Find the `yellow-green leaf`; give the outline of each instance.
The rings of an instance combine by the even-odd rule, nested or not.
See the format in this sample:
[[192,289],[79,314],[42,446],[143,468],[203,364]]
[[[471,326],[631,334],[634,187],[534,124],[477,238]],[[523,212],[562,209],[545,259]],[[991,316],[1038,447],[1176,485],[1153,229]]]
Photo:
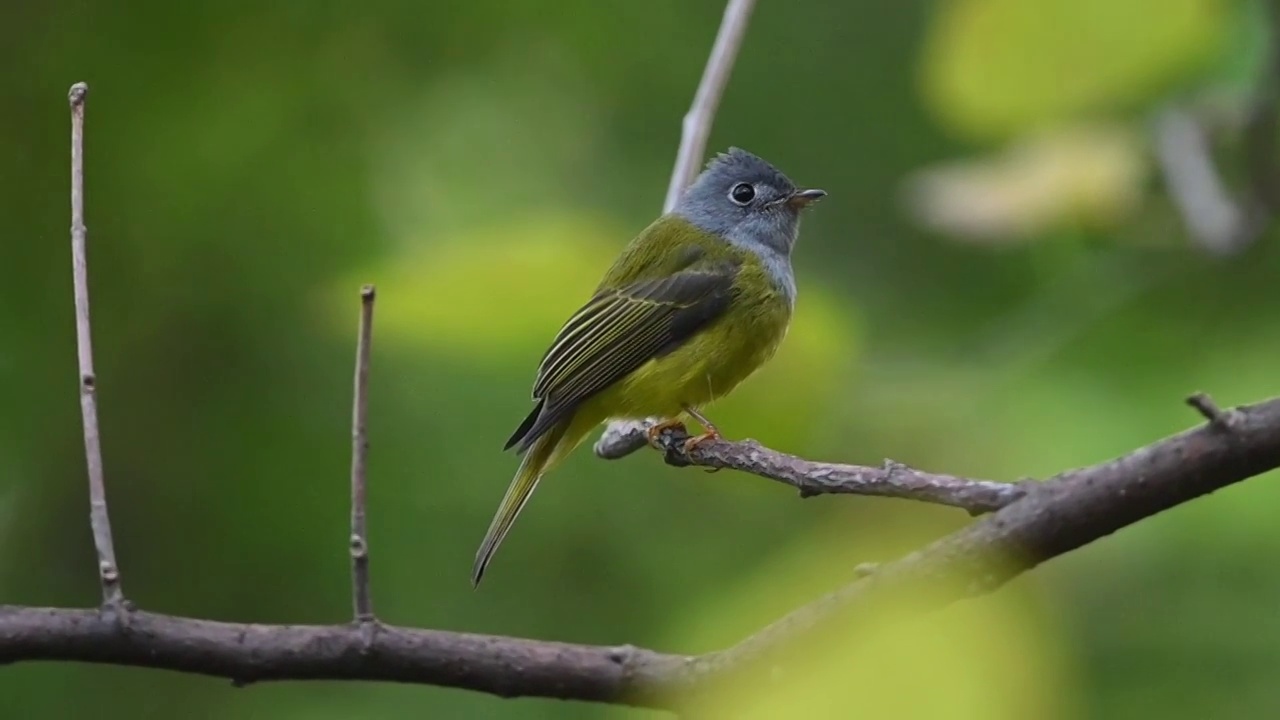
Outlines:
[[[880,593],[880,603],[862,603],[853,611],[828,617],[812,632],[777,649],[769,673],[740,680],[733,678],[691,701],[689,717],[838,719],[853,718],[982,718],[986,720],[1058,719],[1078,716],[1080,710],[1073,691],[1077,683],[1063,633],[1025,585],[959,603],[949,603],[963,588],[938,586],[930,594]],[[693,610],[671,627],[668,646],[694,652],[721,647],[753,632],[787,612],[852,581],[852,568],[869,557],[893,557],[895,528],[851,529],[847,522],[830,522],[763,559],[757,572],[734,587],[726,587],[713,602]]]
[[[550,214],[538,217],[517,216],[508,224],[498,224],[434,243],[407,243],[412,248],[377,267],[343,281],[342,288],[348,291],[362,282],[376,282],[379,292],[377,327],[379,342],[475,361],[504,361],[515,355],[527,356],[531,365],[565,319],[590,296],[601,275],[624,244],[625,232],[614,226],[575,215]],[[336,318],[346,322],[349,308],[342,305]],[[334,293],[335,297],[349,298],[350,292]]]
[[924,97],[939,117],[953,129],[978,139],[1005,136],[1084,112],[1100,110],[1118,102],[1133,102],[1153,95],[1189,71],[1197,70],[1212,60],[1225,34],[1230,17],[1228,0],[948,0],[939,4],[927,37],[921,71]]

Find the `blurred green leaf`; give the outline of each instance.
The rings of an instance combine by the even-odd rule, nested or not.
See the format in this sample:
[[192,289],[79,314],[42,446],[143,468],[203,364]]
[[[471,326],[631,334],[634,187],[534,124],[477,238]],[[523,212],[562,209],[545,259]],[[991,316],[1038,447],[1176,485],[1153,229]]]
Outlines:
[[[1077,684],[1064,633],[1037,611],[1035,594],[1015,589],[947,606],[944,610],[921,610],[936,600],[899,594],[861,605],[857,611],[828,618],[817,631],[786,651],[769,681],[732,682],[695,701],[689,713],[694,717],[843,719],[852,717],[1025,719],[1078,717]],[[736,632],[740,637],[850,580],[858,556],[883,556],[891,552],[893,529],[883,529],[874,537],[851,543],[845,523],[830,523],[797,539],[768,558],[749,577],[683,618],[672,634],[699,647],[717,647]]]
[[925,43],[921,69],[922,90],[931,108],[953,130],[977,138],[1004,137],[1121,103],[1130,104],[1153,96],[1183,74],[1202,68],[1226,39],[1231,16],[1227,0],[943,0],[934,16]]
[[1267,47],[1270,23],[1269,11],[1266,5],[1271,0],[1241,0],[1235,3],[1226,32],[1227,38],[1222,44],[1222,50],[1218,62],[1210,68],[1211,73],[1210,80],[1220,82],[1226,89],[1239,93],[1247,93],[1252,91],[1260,81],[1268,53]]
[[545,213],[538,215],[518,215],[504,224],[492,224],[437,242],[416,243],[376,267],[350,276],[326,289],[330,324],[345,335],[350,328],[353,291],[366,281],[378,285],[377,330],[379,341],[470,361],[505,364],[513,358],[530,357],[530,373],[537,358],[565,320],[586,300],[625,241],[610,242],[611,238],[625,238],[625,232],[606,223],[575,215]]

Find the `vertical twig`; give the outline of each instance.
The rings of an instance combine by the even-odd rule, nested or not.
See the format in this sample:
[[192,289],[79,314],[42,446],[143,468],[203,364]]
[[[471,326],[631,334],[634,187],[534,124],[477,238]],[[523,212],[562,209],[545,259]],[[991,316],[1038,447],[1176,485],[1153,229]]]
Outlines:
[[1212,156],[1215,129],[1189,111],[1175,107],[1166,110],[1157,117],[1155,128],[1156,152],[1169,194],[1194,244],[1213,255],[1226,256],[1237,254],[1254,244],[1271,226],[1280,207],[1280,171],[1276,157],[1276,134],[1280,119],[1276,106],[1280,99],[1280,0],[1272,0],[1264,6],[1268,16],[1266,60],[1244,110],[1242,147],[1247,157],[1244,189],[1234,197]]
[[1228,255],[1235,251],[1246,234],[1247,214],[1231,195],[1212,158],[1212,141],[1209,130],[1188,110],[1173,105],[1158,114],[1153,125],[1156,157],[1164,177],[1166,189],[1182,219],[1192,242],[1214,255]]
[[710,55],[690,109],[683,118],[682,135],[664,204],[664,212],[671,212],[681,193],[695,178],[702,163],[713,122],[744,37],[756,0],[729,0]]
[[373,313],[376,294],[374,285],[365,285],[361,290],[361,311],[355,367],[352,436],[351,503],[351,524],[350,551],[352,562],[352,586],[354,615],[357,623],[369,628],[375,620],[370,597],[369,560],[366,526],[366,468],[368,448],[367,427],[368,385]]
[[89,486],[91,526],[98,562],[104,609],[111,611],[124,611],[124,601],[119,570],[116,562],[106,497],[96,400],[96,381],[93,363],[87,270],[86,229],[84,222],[83,158],[84,108],[89,86],[83,82],[72,85],[68,96],[72,120],[71,179],[71,209],[72,215],[71,236],[76,329],[83,429]]
[[[712,126],[724,91],[741,47],[750,18],[755,6],[755,0],[728,0],[716,38],[690,108],[682,120],[682,134],[663,207],[664,214],[673,210],[682,192],[695,179],[702,164]],[[594,452],[601,458],[618,459],[638,450],[646,444],[646,430],[658,419],[651,418],[644,421],[625,420],[610,423],[594,446]]]

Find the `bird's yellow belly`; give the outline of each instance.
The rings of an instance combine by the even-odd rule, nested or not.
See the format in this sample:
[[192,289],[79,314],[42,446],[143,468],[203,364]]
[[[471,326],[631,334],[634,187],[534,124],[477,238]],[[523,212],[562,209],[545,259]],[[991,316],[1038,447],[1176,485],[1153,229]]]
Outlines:
[[638,419],[652,416],[672,418],[682,414],[684,406],[703,407],[727,394],[773,356],[786,333],[790,313],[789,308],[769,308],[772,312],[738,310],[719,320],[716,324],[733,323],[735,332],[724,332],[722,327],[710,327],[667,355],[651,360],[586,403],[583,414],[608,419]]

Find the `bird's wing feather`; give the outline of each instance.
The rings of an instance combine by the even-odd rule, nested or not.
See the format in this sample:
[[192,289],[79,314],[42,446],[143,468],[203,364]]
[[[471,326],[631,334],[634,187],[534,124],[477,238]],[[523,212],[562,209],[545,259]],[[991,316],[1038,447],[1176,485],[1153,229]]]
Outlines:
[[729,307],[733,282],[739,267],[733,261],[702,262],[665,277],[641,280],[616,289],[598,291],[595,296],[566,322],[548,350],[538,370],[532,396],[540,403],[507,443],[508,448],[519,443],[521,451],[587,399],[626,376],[651,359],[670,352],[722,314]]

